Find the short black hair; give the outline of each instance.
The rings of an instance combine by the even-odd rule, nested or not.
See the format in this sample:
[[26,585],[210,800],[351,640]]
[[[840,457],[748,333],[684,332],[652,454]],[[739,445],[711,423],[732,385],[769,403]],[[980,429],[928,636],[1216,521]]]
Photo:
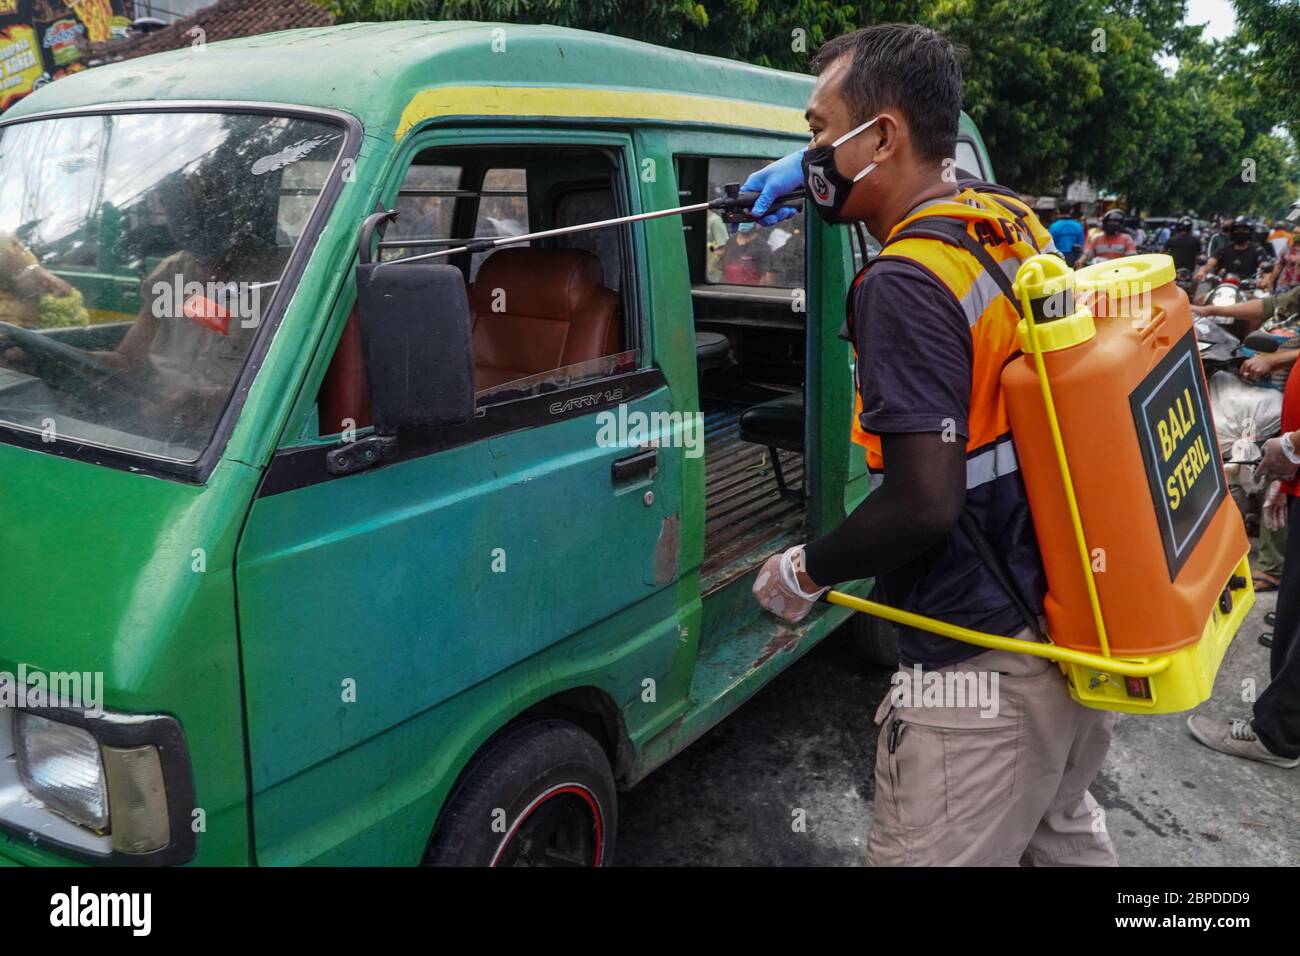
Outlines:
[[917,24],[885,24],[863,28],[830,40],[821,46],[809,65],[816,75],[843,56],[851,56],[851,65],[840,89],[857,123],[862,123],[889,106],[898,109],[906,116],[919,157],[936,163],[954,156],[961,107],[962,83],[958,49],[943,35]]

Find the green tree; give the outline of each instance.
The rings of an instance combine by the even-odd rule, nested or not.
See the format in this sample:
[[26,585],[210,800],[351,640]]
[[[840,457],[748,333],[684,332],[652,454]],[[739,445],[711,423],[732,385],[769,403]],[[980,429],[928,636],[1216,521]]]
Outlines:
[[[1185,0],[790,0],[318,0],[342,20],[427,18],[546,23],[613,33],[681,49],[802,72],[824,40],[868,23],[916,21],[943,31],[964,48],[965,107],[980,126],[1002,182],[1026,192],[1053,192],[1078,175],[1124,196],[1129,208],[1148,211],[1259,209],[1284,200],[1296,179],[1295,144],[1275,132],[1279,123],[1297,122],[1295,72],[1300,5],[1294,0],[1235,0],[1243,23],[1242,34],[1218,45],[1205,42],[1198,27],[1187,26]],[[1170,76],[1156,59],[1161,54],[1178,57],[1178,71]],[[1254,182],[1242,182],[1243,160],[1254,160]]]
[[1280,114],[1279,121],[1288,124],[1294,138],[1300,138],[1300,57],[1300,4],[1293,0],[1234,0],[1242,41],[1253,45],[1254,80],[1261,98],[1275,104]]

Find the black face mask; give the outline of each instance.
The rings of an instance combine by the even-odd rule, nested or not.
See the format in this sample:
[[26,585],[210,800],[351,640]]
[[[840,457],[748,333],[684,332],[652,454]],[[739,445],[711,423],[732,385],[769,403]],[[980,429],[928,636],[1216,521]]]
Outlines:
[[1105,223],[1102,230],[1108,235],[1114,235],[1120,233],[1120,226],[1115,223]]
[[876,117],[839,137],[829,145],[806,149],[802,157],[802,166],[806,191],[819,215],[830,224],[839,224],[843,207],[853,186],[872,171],[878,165],[872,162],[851,179],[838,172],[835,164],[834,155],[835,148],[878,121]]

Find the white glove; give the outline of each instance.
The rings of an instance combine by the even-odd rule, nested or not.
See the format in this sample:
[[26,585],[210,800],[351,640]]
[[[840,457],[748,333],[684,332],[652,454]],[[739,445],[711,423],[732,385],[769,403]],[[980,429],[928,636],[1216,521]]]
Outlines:
[[811,592],[806,592],[799,586],[796,571],[803,569],[803,545],[798,545],[778,554],[772,555],[761,568],[753,586],[753,594],[762,607],[792,623],[802,620],[809,612],[815,603],[829,588],[823,587]]
[[1286,526],[1288,496],[1281,491],[1280,482],[1274,481],[1268,488],[1262,508],[1262,516],[1265,526],[1271,530],[1278,530]]

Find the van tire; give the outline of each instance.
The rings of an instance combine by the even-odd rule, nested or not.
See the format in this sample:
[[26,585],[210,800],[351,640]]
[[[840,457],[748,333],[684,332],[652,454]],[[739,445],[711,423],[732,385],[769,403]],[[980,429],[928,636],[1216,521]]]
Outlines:
[[896,668],[899,660],[898,629],[892,622],[864,613],[854,613],[849,622],[850,641],[856,655],[861,661],[874,667]]
[[563,720],[546,718],[517,724],[494,736],[473,758],[449,796],[427,849],[424,866],[560,865],[609,865],[614,845],[617,807],[616,789],[608,759],[597,741],[582,729]]

